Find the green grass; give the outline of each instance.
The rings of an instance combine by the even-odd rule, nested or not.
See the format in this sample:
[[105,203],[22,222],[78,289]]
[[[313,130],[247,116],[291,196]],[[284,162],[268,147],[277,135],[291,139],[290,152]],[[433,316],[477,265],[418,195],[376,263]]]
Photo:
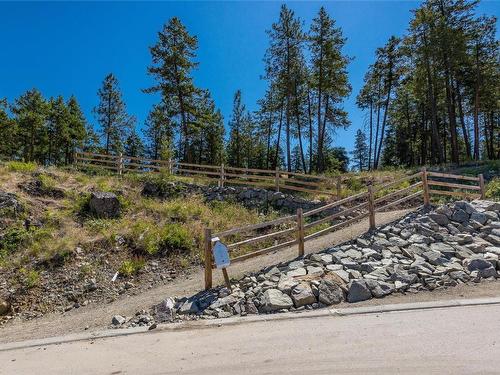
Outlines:
[[126,260],[122,262],[118,271],[120,275],[127,277],[129,277],[137,273],[145,266],[145,262],[144,259],[140,258],[131,258],[133,259]]
[[8,170],[12,172],[28,173],[32,173],[33,172],[37,169],[37,165],[34,163],[30,162],[10,161],[5,164]]

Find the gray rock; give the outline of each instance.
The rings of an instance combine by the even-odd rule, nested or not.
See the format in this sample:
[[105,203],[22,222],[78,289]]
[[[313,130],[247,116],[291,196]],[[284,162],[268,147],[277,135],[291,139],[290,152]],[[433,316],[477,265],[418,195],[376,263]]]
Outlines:
[[497,278],[498,276],[496,269],[492,266],[489,267],[484,269],[479,270],[479,273],[482,278],[487,278],[492,277]]
[[351,303],[367,300],[372,298],[372,295],[367,285],[365,280],[354,280],[350,282],[348,289],[347,301]]
[[470,271],[483,270],[493,266],[492,265],[491,262],[481,258],[475,258],[477,259],[472,259],[469,263],[468,261],[467,269]]
[[318,287],[319,291],[319,302],[320,302],[326,305],[331,305],[340,303],[344,298],[344,293],[342,289],[338,284],[331,280],[327,279],[323,279]]
[[324,273],[324,271],[322,267],[314,266],[307,266],[307,274],[313,276],[322,276]]
[[408,273],[408,272],[399,268],[398,268],[391,274],[390,279],[391,281],[396,282],[394,281],[399,281],[404,283],[410,285],[417,282],[419,280],[418,279],[417,275]]
[[284,293],[290,295],[292,288],[299,284],[299,281],[296,280],[290,277],[282,275],[280,279],[277,286],[277,289]]
[[23,212],[24,210],[23,206],[15,194],[2,191],[0,191],[0,213],[3,217],[3,214],[8,212],[14,215],[16,215]]
[[472,212],[470,219],[477,222],[482,225],[484,225],[487,221],[487,216],[483,213],[478,212],[474,212],[473,214]]
[[267,289],[262,295],[260,302],[261,307],[264,312],[269,312],[276,311],[284,309],[289,309],[293,304],[292,299],[287,295],[276,289]]
[[430,212],[429,217],[438,224],[442,226],[445,226],[449,224],[449,219],[447,215],[438,213],[431,213]]
[[309,305],[316,302],[316,298],[310,285],[306,282],[301,282],[292,289],[291,296],[292,300],[294,304],[297,308],[302,306]]
[[116,315],[112,317],[112,324],[116,326],[122,325],[126,320],[126,318],[120,315]]
[[424,252],[422,255],[429,263],[435,266],[446,264],[449,260],[443,256],[439,251],[429,250],[431,251]]
[[303,276],[307,274],[307,273],[306,269],[301,267],[302,268],[297,268],[286,273],[288,274],[285,274],[289,277],[294,277]]
[[115,194],[107,192],[92,192],[89,203],[89,210],[92,215],[97,217],[104,218],[117,218],[120,214],[120,202]]
[[457,209],[453,214],[451,218],[451,220],[456,222],[463,223],[467,222],[469,219],[469,215],[466,211],[462,209]]
[[370,291],[375,298],[381,298],[392,293],[394,291],[394,287],[390,284],[385,282],[381,282],[373,280],[367,279],[366,284],[370,290]]

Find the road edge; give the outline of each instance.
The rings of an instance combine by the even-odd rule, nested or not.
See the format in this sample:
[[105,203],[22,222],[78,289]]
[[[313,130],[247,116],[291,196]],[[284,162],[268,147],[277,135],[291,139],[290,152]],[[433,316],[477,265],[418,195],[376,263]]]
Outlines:
[[156,329],[149,331],[148,327],[139,327],[120,329],[111,329],[94,332],[86,332],[47,338],[0,344],[0,352],[23,349],[82,341],[90,341],[106,338],[158,332],[193,330],[223,327],[262,322],[301,319],[309,319],[328,316],[333,317],[343,317],[355,315],[372,314],[448,308],[495,305],[500,304],[500,297],[453,300],[422,302],[389,304],[385,305],[338,308],[328,308],[311,311],[292,312],[269,315],[252,315],[244,317],[235,317],[220,319],[189,321],[178,323],[168,323],[158,324]]

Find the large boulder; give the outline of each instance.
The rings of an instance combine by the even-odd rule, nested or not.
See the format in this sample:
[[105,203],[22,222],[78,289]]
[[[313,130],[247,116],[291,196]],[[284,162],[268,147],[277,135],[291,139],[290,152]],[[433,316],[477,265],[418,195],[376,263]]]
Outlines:
[[114,193],[106,192],[92,192],[89,203],[89,210],[92,215],[101,218],[115,218],[119,216],[121,211],[120,206],[120,202],[118,198]]
[[328,279],[323,279],[320,284],[318,290],[319,288],[319,302],[320,302],[326,305],[331,305],[340,303],[344,298],[344,293],[340,285],[332,280]]
[[1,297],[0,300],[0,316],[8,314],[11,310],[11,306],[10,303],[5,300],[4,301]]
[[267,289],[262,295],[260,302],[261,307],[264,312],[269,312],[276,311],[284,309],[289,309],[293,304],[292,299],[287,295],[276,289]]
[[367,300],[372,298],[372,295],[368,286],[365,280],[352,280],[349,285],[347,297],[347,301],[351,303]]
[[302,282],[297,285],[292,289],[291,293],[291,297],[294,303],[295,307],[299,307],[312,304],[316,302],[316,298],[310,285],[308,282]]

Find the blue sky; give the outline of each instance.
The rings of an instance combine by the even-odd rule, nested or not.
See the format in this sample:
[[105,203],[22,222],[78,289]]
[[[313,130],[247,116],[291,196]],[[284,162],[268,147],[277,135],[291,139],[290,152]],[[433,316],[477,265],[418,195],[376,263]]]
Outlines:
[[[263,94],[267,83],[259,78],[263,73],[263,56],[268,44],[266,31],[278,18],[281,2],[181,2],[113,3],[37,2],[33,3],[0,3],[0,33],[2,40],[0,51],[0,97],[6,97],[10,101],[30,88],[37,87],[47,97],[61,95],[68,97],[72,94],[76,95],[90,123],[95,124],[91,109],[98,103],[96,93],[105,75],[112,71],[118,78],[129,112],[138,118],[138,127],[142,127],[149,110],[158,98],[140,91],[152,84],[152,78],[146,74],[146,68],[150,63],[149,47],[156,42],[157,33],[171,16],[178,16],[187,27],[199,40],[198,61],[200,65],[194,73],[196,85],[210,89],[217,105],[223,112],[226,125],[231,112],[233,93],[241,88],[246,106],[252,110],[256,108],[256,102]],[[334,140],[335,145],[352,149],[354,132],[363,126],[363,115],[355,105],[355,97],[361,86],[366,69],[373,59],[375,49],[384,44],[391,35],[403,35],[411,17],[410,11],[419,5],[414,1],[332,1],[328,2],[293,2],[287,3],[304,22],[306,30],[322,4],[343,30],[348,39],[345,52],[355,58],[349,67],[349,76],[353,89],[352,96],[344,103],[353,125],[347,130],[339,132]],[[500,1],[483,1],[479,8],[480,13],[500,15]]]

